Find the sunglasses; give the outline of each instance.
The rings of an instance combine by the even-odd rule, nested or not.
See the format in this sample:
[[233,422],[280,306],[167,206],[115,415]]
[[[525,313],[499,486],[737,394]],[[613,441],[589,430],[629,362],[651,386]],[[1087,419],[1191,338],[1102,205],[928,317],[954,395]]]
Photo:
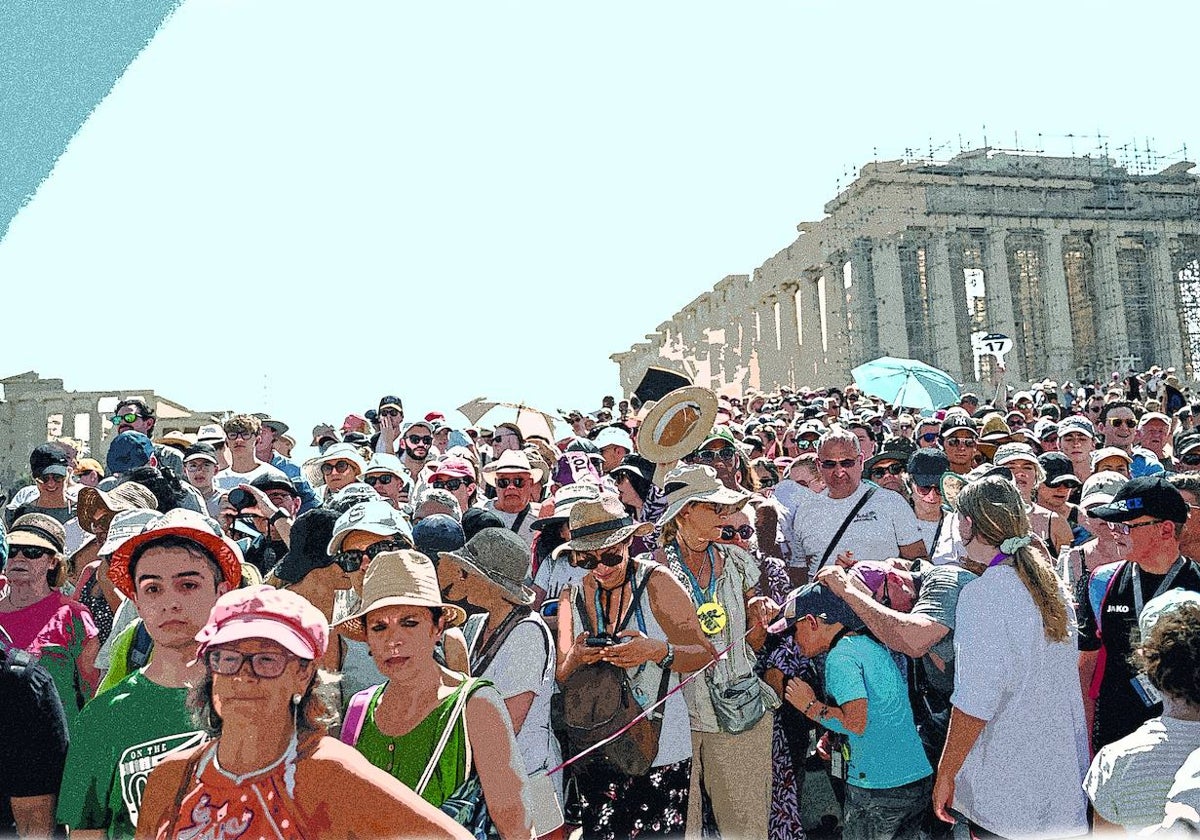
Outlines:
[[870,472],[870,478],[880,478],[885,475],[900,476],[906,469],[905,465],[899,463],[895,463],[886,467],[880,466],[874,467]]
[[914,484],[915,488],[920,494],[924,495],[928,494],[932,491],[936,491],[940,494],[940,486],[936,484],[932,485],[926,485]]
[[350,471],[355,467],[351,462],[343,460],[324,463],[321,466],[321,473],[327,475],[336,472],[341,473]]
[[959,448],[976,448],[976,441],[972,438],[949,438],[944,441],[945,447],[950,449]]
[[390,408],[378,411],[378,416],[387,417],[400,417],[400,412],[398,409]]
[[520,489],[524,487],[528,479],[521,477],[517,477],[515,478],[498,478],[496,481],[496,486],[502,490],[511,486]]
[[56,553],[51,549],[37,546],[10,546],[9,559],[20,556],[30,560],[36,560]]
[[241,430],[237,431],[227,431],[226,434],[227,439],[231,440],[246,439],[250,439],[256,436],[256,433],[246,430]]
[[703,463],[710,464],[717,460],[730,461],[736,456],[736,449],[731,446],[725,446],[720,449],[714,450],[702,450],[694,454],[693,460]]
[[1113,427],[1119,427],[1124,426],[1131,429],[1136,428],[1137,424],[1137,420],[1132,418],[1125,419],[1119,418],[1110,418],[1105,421]]
[[859,463],[858,459],[842,459],[840,460],[819,460],[818,465],[822,468],[828,470],[832,470],[840,467],[846,470],[851,469]]
[[[474,482],[465,478],[454,478],[445,480],[436,480],[431,482],[432,486],[437,489],[445,489],[454,492],[463,487],[468,487]],[[516,485],[519,487],[522,485]]]
[[392,540],[382,540],[362,550],[354,549],[341,551],[333,555],[333,562],[348,573],[358,571],[361,567],[364,559],[373,559],[378,555],[386,551],[395,551],[409,548],[405,544]]
[[1131,531],[1142,527],[1160,524],[1165,520],[1152,520],[1145,522],[1132,524],[1112,522],[1106,522],[1109,529],[1114,533],[1124,535],[1128,535]]
[[35,480],[39,483],[61,483],[66,480],[64,476],[53,474],[40,476]]
[[227,676],[233,676],[240,672],[244,663],[249,660],[253,676],[266,679],[274,679],[282,675],[289,661],[300,658],[292,654],[265,652],[251,654],[244,654],[238,651],[218,648],[208,651],[206,658],[207,665],[212,673]]
[[114,415],[110,418],[112,425],[117,426],[121,424],[122,422],[131,424],[135,422],[139,419],[140,415],[136,413],[128,413],[120,415]]
[[371,475],[364,478],[364,482],[373,487],[377,485],[388,486],[394,481],[399,481],[398,477],[388,474],[381,475]]
[[920,436],[920,439],[925,442],[930,443],[937,441],[939,435],[936,431],[931,433],[925,433]]
[[593,570],[599,565],[614,567],[627,560],[624,551],[606,551],[601,553],[577,551],[573,553],[574,566],[587,570]]
[[1200,465],[1200,454],[1186,454],[1179,457],[1179,461],[1183,464],[1189,466],[1195,466]]
[[736,535],[744,540],[749,540],[754,534],[754,530],[752,526],[746,524],[737,527],[731,526],[723,526],[721,530],[722,539],[727,540],[732,540]]
[[432,444],[434,438],[430,435],[423,436],[413,434],[415,435],[408,435],[407,438],[408,442],[413,445],[423,445],[428,446]]
[[817,441],[801,438],[794,441],[797,448],[802,450],[806,450],[811,448],[815,448],[816,442]]

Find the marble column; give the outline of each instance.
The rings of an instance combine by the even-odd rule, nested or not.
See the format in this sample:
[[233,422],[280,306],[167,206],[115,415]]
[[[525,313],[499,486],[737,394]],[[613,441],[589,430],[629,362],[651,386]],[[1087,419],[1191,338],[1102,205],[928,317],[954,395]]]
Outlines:
[[1164,368],[1173,366],[1182,371],[1184,365],[1183,344],[1180,320],[1178,316],[1178,275],[1171,258],[1169,234],[1165,230],[1145,237],[1150,254],[1149,265],[1152,281],[1152,304],[1154,308],[1155,339],[1154,346],[1158,358],[1145,360],[1145,365],[1157,364]]
[[761,300],[757,306],[759,326],[759,340],[756,347],[761,389],[776,389],[780,384],[784,384],[780,376],[782,354],[779,347],[776,319],[776,299],[774,295],[768,295]]
[[1006,335],[1014,341],[1013,350],[1004,357],[1007,371],[1006,381],[1010,383],[1021,383],[1025,379],[1021,356],[1020,337],[1017,333],[1007,259],[1007,231],[1002,229],[987,230],[984,246],[984,276],[988,331]]
[[1094,229],[1092,240],[1095,281],[1097,336],[1097,350],[1100,356],[1099,362],[1104,370],[1104,380],[1110,371],[1115,370],[1119,360],[1123,360],[1129,354],[1127,321],[1122,288],[1120,283],[1117,253],[1116,232],[1108,225]]
[[779,287],[777,297],[779,320],[781,359],[780,371],[783,378],[780,384],[786,384],[791,388],[796,388],[796,361],[800,351],[800,331],[796,301],[796,292],[798,285],[790,280]]
[[824,360],[824,353],[821,326],[821,314],[818,281],[820,275],[814,276],[811,272],[805,274],[799,285],[798,301],[800,316],[800,331],[801,345],[796,366],[797,378],[797,385],[815,383],[815,378]]
[[851,361],[847,315],[845,281],[844,275],[845,261],[841,254],[830,255],[829,261],[823,268],[823,279],[825,295],[825,313],[823,339],[825,351],[825,364],[837,370],[844,369],[848,372],[852,366]]
[[1042,230],[1043,260],[1043,273],[1041,289],[1043,295],[1046,330],[1046,367],[1041,373],[1060,383],[1072,378],[1074,374],[1074,346],[1068,289],[1063,259],[1062,240],[1069,232],[1064,228],[1052,226]]
[[881,355],[906,358],[909,354],[905,301],[898,244],[895,237],[875,241],[871,256],[871,266],[874,285],[879,350]]
[[950,264],[947,236],[946,231],[937,231],[930,238],[927,248],[927,268],[929,283],[933,355],[933,364],[960,382],[965,381],[962,367],[958,323]]
[[850,326],[848,333],[850,352],[850,363],[852,367],[875,358],[881,355],[878,338],[878,320],[872,261],[872,244],[870,239],[860,238],[854,242],[849,256],[850,268],[849,308],[848,319]]

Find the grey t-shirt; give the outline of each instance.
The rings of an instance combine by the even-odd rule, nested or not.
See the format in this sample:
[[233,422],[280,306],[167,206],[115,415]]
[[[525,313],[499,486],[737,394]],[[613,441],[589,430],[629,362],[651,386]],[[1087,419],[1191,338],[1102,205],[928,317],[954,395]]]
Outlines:
[[[924,566],[921,572],[919,595],[910,613],[923,616],[948,628],[947,633],[922,659],[930,686],[940,694],[948,697],[954,689],[954,635],[956,611],[961,589],[977,576],[958,565]],[[946,666],[944,671],[932,660],[935,655]]]

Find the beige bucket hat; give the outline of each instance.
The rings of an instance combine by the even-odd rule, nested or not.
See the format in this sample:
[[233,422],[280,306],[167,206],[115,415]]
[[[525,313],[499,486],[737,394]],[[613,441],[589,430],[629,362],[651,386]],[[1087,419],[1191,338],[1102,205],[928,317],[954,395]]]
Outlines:
[[363,585],[362,609],[337,623],[339,630],[350,639],[366,641],[365,619],[370,611],[388,606],[405,605],[441,608],[448,627],[458,627],[466,621],[466,611],[461,607],[443,602],[436,571],[432,562],[427,556],[414,550],[383,552],[372,560],[364,576]]

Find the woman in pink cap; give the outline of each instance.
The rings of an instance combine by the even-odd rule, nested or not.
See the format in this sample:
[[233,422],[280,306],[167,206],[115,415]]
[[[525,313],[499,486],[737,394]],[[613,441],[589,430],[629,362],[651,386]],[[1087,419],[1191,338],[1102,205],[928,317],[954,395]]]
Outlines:
[[326,682],[315,665],[328,647],[328,624],[322,612],[296,593],[261,586],[231,592],[219,598],[199,635],[198,657],[206,664],[207,677],[193,689],[189,700],[214,740],[186,754],[164,761],[150,774],[142,801],[137,837],[381,837],[404,836],[470,838],[460,826],[350,748],[325,734],[337,716],[326,699]]

